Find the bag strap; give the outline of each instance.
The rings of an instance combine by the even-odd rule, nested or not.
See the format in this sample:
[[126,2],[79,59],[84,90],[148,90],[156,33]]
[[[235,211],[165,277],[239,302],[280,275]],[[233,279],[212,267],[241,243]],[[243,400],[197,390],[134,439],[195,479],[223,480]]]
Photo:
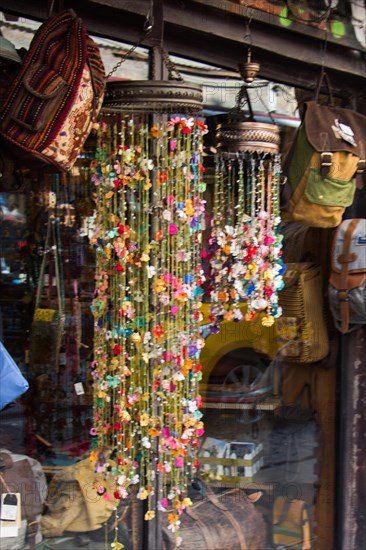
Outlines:
[[347,284],[349,269],[349,263],[355,260],[355,254],[350,252],[351,241],[352,235],[358,223],[358,219],[354,217],[349,224],[346,230],[344,237],[342,254],[336,260],[341,264],[340,281],[340,288],[337,292],[340,304],[341,324],[341,333],[347,333],[349,326],[349,300]]
[[314,93],[314,100],[319,104],[319,100],[320,90],[323,83],[323,80],[326,85],[328,92],[329,99],[328,101],[328,105],[330,106],[334,106],[334,99],[330,81],[328,74],[325,72],[324,68],[322,68]]
[[301,521],[303,537],[302,546],[302,550],[311,550],[312,545],[311,544],[311,532],[309,516],[308,510],[306,505],[304,504],[302,508],[302,514]]
[[[53,212],[54,200],[53,194],[50,194],[50,205],[47,226],[47,230],[42,261],[39,276],[36,295],[35,306],[35,311],[41,306],[42,294],[44,287],[44,278],[47,259],[47,255],[51,253],[53,255],[55,272],[58,307],[60,318],[62,318],[64,311],[64,299],[61,284],[61,277],[59,261],[59,250],[58,241],[55,224],[56,223],[55,216]],[[51,241],[54,244],[51,246]],[[48,282],[51,286],[51,281]]]
[[[50,212],[48,217],[47,230],[42,261],[40,270],[35,303],[35,311],[41,306],[42,294],[44,287],[44,278],[48,254],[53,254],[55,271],[56,284],[58,307],[61,316],[63,312],[63,308],[60,285],[60,274],[57,255],[57,250],[55,238],[54,216]],[[52,248],[51,244],[52,240],[54,244]],[[48,284],[52,284],[50,280]]]
[[[26,535],[28,544],[31,550],[34,550],[36,546],[36,537],[38,530],[39,522],[38,522],[32,506],[32,502],[26,498],[24,498],[24,502],[21,503],[24,507],[27,524],[27,528]],[[35,480],[32,468],[27,459],[25,459],[26,467],[28,471],[27,475],[29,480],[33,479],[34,484]],[[36,487],[32,488],[32,490],[37,488]]]
[[300,407],[304,395],[306,394],[306,395],[308,402],[308,407],[312,409],[312,400],[311,389],[310,384],[306,383],[305,383],[299,392],[294,401],[294,404],[299,406]]

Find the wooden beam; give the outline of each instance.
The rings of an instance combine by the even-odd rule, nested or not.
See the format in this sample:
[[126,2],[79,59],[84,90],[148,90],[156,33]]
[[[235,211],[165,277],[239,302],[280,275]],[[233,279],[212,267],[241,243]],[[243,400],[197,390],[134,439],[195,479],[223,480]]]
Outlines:
[[366,448],[365,425],[366,395],[366,327],[360,327],[359,329],[342,336],[343,351],[340,372],[341,397],[340,410],[340,425],[341,445],[337,455],[341,458],[337,474],[337,489],[338,517],[336,523],[338,529],[337,538],[339,542],[336,550],[345,550],[364,547],[366,538],[366,524],[364,520],[364,505],[366,497],[366,467],[365,458]]
[[[316,36],[294,32],[274,24],[267,17],[258,18],[251,21],[252,57],[261,64],[261,77],[284,83],[305,87],[312,87],[318,75],[323,61],[331,75],[331,79],[336,91],[347,90],[354,95],[366,82],[366,65],[363,52],[334,42],[328,43],[326,56],[322,60],[323,42],[318,31]],[[166,2],[164,10],[164,44],[170,53],[212,64],[231,70],[245,57],[249,38],[245,36],[245,19],[242,15],[217,9],[202,0],[194,2]],[[122,41],[133,43],[139,39],[142,33],[144,22],[150,6],[150,0],[119,1],[121,0],[79,0],[77,12],[91,33]],[[0,0],[0,10],[44,20],[47,15],[43,0],[13,0],[10,6],[7,0]],[[64,0],[65,8],[75,6],[73,0]]]

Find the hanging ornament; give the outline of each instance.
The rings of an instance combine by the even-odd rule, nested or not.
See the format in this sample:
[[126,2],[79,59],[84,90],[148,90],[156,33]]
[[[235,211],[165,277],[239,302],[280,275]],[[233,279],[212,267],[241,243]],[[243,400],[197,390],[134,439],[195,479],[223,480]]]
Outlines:
[[[205,209],[202,156],[204,135],[208,130],[203,122],[187,115],[170,117],[165,113],[198,111],[197,86],[173,81],[169,83],[172,94],[170,102],[164,81],[151,81],[147,87],[134,83],[113,83],[108,93],[99,132],[97,156],[91,167],[96,191],[97,217],[93,241],[96,248],[96,286],[92,309],[95,319],[94,359],[91,365],[95,391],[95,420],[92,458],[102,479],[112,475],[115,481],[114,499],[126,498],[134,487],[138,498],[147,501],[146,521],[154,518],[158,512],[167,512],[169,527],[179,544],[179,516],[192,503],[187,496],[187,484],[199,464],[196,455],[199,439],[204,433],[198,384],[201,377],[200,352],[204,344],[200,331],[202,286],[204,279],[201,263],[201,251]],[[117,465],[110,469],[107,464],[112,457]],[[145,99],[155,89],[154,101]]]
[[[238,94],[236,107],[230,115],[228,122],[217,127],[217,152],[215,159],[214,205],[211,234],[209,240],[210,286],[210,310],[211,332],[216,333],[222,320],[232,320],[237,321],[253,319],[257,313],[263,312],[262,324],[270,327],[281,314],[281,309],[278,303],[278,292],[283,286],[282,275],[285,269],[281,259],[282,236],[279,230],[280,221],[279,192],[281,169],[279,150],[280,139],[278,125],[255,122],[247,85],[243,85]],[[247,64],[242,64],[241,69],[244,78],[248,81],[247,73],[252,64],[249,58]],[[244,114],[244,106],[248,107],[249,115]],[[254,77],[251,72],[249,82],[253,82]],[[242,304],[246,304],[246,310],[243,314]]]

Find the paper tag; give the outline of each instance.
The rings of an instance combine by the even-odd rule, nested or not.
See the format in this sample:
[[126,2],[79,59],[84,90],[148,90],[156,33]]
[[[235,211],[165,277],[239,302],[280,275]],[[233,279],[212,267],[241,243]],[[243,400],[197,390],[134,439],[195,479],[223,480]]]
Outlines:
[[356,147],[356,143],[354,139],[354,133],[351,127],[348,125],[341,122],[337,119],[335,119],[335,124],[332,128],[336,137],[339,139],[342,139],[347,142]]
[[1,495],[1,504],[0,519],[8,521],[16,521],[17,515],[18,499],[16,494],[10,493],[5,493]]
[[354,133],[351,127],[350,126],[339,121],[338,120],[338,124],[341,131],[345,134],[349,136],[354,136]]
[[49,192],[49,206],[52,208],[54,208],[56,205],[57,200],[56,195],[53,191]]
[[[4,493],[1,497],[0,503],[1,505],[1,510],[0,514],[2,518],[3,518],[3,515],[12,519],[2,519],[0,519],[0,539],[4,538],[13,537],[18,537],[20,528],[22,523],[21,504],[21,497],[20,493]],[[1,541],[0,543],[0,549],[1,547]],[[15,518],[14,515],[14,510],[15,512]]]
[[[5,508],[5,512],[6,516],[8,513],[7,506],[11,507],[16,509],[16,516],[13,520],[8,520],[0,519],[0,538],[17,537],[19,536],[19,531],[21,527],[21,494],[17,493],[13,494],[6,493],[1,496],[0,504],[1,504],[1,516]],[[7,502],[3,503],[5,496],[16,497],[16,505],[8,504]],[[14,511],[10,511],[10,515],[14,515]],[[0,548],[2,546],[0,541]]]
[[83,384],[80,382],[74,384],[75,391],[77,395],[82,395],[86,392],[84,392]]

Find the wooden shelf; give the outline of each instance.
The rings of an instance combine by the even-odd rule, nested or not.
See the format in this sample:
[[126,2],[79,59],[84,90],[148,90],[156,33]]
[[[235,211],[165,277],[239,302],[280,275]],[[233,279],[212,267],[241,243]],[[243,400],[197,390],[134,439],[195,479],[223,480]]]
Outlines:
[[259,403],[251,403],[229,402],[220,401],[214,402],[207,402],[203,401],[202,406],[203,409],[220,409],[243,410],[249,410],[255,408],[258,410],[271,411],[275,410],[281,403],[280,399],[275,397],[270,397]]
[[251,489],[255,489],[259,491],[272,491],[274,486],[274,482],[266,482],[256,481],[254,478],[250,481],[231,481],[233,482],[228,481],[212,480],[204,478],[205,483],[212,487],[221,488],[239,488],[246,489],[244,488]]

